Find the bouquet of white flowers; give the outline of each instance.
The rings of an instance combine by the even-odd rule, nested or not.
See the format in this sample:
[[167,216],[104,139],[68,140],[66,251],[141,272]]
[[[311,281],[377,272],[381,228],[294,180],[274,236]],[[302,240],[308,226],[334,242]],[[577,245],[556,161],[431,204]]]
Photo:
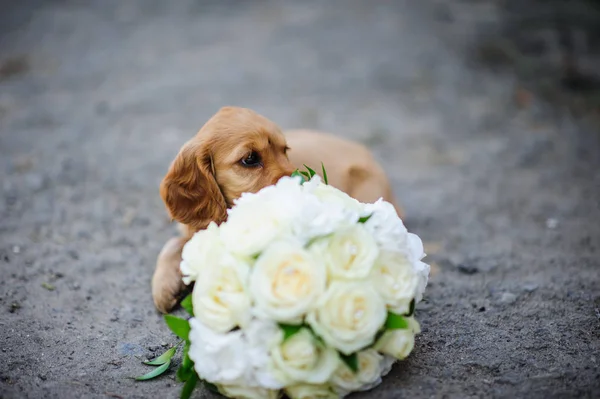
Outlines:
[[[367,390],[379,384],[397,359],[405,359],[412,351],[419,326],[413,315],[415,304],[421,300],[429,276],[429,266],[421,261],[424,256],[422,242],[417,236],[408,232],[391,204],[382,200],[369,204],[360,203],[327,183],[325,170],[323,182],[309,167],[306,181],[299,172],[253,194],[244,194],[228,212],[228,220],[220,225],[213,224],[195,234],[183,249],[181,269],[186,284],[195,283],[191,294],[182,304],[192,316],[189,320],[166,316],[167,325],[186,342],[178,376],[185,384],[181,397],[189,397],[199,379],[229,398],[280,398],[284,393],[291,398],[339,398],[354,391]],[[174,348],[152,364],[168,367]]]

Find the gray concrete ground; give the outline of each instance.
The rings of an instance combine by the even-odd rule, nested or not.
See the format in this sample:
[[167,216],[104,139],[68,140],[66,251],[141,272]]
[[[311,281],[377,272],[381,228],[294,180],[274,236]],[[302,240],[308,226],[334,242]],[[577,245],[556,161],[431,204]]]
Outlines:
[[[155,258],[163,243],[174,234],[156,189],[177,149],[222,105],[250,106],[286,128],[315,127],[369,143],[392,177],[394,189],[407,211],[406,225],[423,238],[434,271],[425,301],[417,309],[424,330],[410,359],[397,366],[378,389],[352,397],[427,398],[502,397],[555,398],[600,396],[600,147],[597,121],[592,112],[577,113],[563,104],[548,103],[536,92],[536,73],[522,81],[518,68],[490,69],[476,54],[502,61],[502,52],[477,44],[502,39],[503,3],[491,1],[199,1],[117,1],[2,1],[0,29],[0,398],[176,398],[180,388],[172,372],[154,381],[139,383],[127,378],[149,370],[140,363],[176,341],[153,308],[149,288]],[[196,397],[214,397],[199,390]]]

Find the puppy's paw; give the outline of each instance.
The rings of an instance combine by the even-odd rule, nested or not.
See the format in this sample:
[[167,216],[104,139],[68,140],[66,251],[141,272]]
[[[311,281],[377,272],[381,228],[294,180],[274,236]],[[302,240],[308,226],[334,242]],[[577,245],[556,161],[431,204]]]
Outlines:
[[177,305],[181,297],[184,287],[182,287],[178,284],[171,283],[163,281],[153,284],[153,299],[156,309],[160,312],[165,314],[171,312]]
[[186,287],[182,280],[182,276],[180,271],[181,253],[185,240],[180,237],[170,240],[166,243],[158,257],[155,272],[152,281],[152,290],[153,300],[157,310],[163,313],[167,313],[174,309],[178,303],[186,289]]

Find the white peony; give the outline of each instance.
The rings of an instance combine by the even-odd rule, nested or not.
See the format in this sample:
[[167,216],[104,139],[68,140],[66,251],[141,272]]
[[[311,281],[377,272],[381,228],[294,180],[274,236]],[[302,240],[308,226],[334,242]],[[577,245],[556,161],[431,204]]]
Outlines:
[[[326,236],[346,226],[350,226],[356,222],[356,218],[347,212],[345,208],[322,202],[315,196],[306,192],[301,202],[302,213],[301,216],[294,219],[292,229],[294,235],[301,241],[305,243],[317,238]],[[301,200],[298,200],[299,205]]]
[[365,209],[364,205],[344,192],[330,185],[324,184],[321,180],[320,176],[315,175],[312,179],[305,183],[304,187],[306,191],[314,195],[323,202],[337,207],[344,210],[350,215],[354,215],[354,221],[358,220],[359,217],[365,215]]
[[237,326],[243,326],[249,321],[251,300],[247,293],[246,282],[251,268],[246,262],[227,253],[222,253],[218,264],[205,268],[201,278],[197,280],[192,295],[192,299],[195,316],[208,327],[217,332],[224,333]]
[[377,332],[386,320],[387,313],[385,304],[376,290],[372,285],[364,282],[342,282],[336,281],[331,284],[315,310],[308,314],[307,322],[319,336],[323,338],[325,342],[345,354],[350,354],[371,344]]
[[261,254],[255,263],[250,279],[250,292],[255,302],[256,314],[281,322],[296,324],[301,322],[304,313],[314,308],[319,297],[323,294],[326,284],[326,271],[322,263],[298,243],[290,241],[281,241],[274,243]]
[[280,390],[273,390],[260,387],[237,386],[235,385],[217,385],[218,390],[221,394],[230,398],[243,399],[277,399],[281,397],[281,393]]
[[180,265],[181,272],[183,276],[183,281],[186,285],[197,280],[199,274],[203,271],[205,267],[212,267],[217,266],[223,250],[223,246],[219,234],[219,228],[216,223],[211,222],[205,230],[201,230],[194,234],[190,240],[184,246],[182,252],[182,261]]
[[248,347],[248,353],[249,361],[253,369],[252,381],[256,381],[258,386],[271,389],[279,389],[283,388],[285,384],[278,378],[272,367],[272,360],[270,353],[281,341],[283,334],[278,324],[272,321],[258,318],[253,318],[247,327],[244,329],[245,337]]
[[409,328],[403,329],[387,330],[374,346],[374,349],[380,352],[394,357],[398,359],[405,359],[413,350],[415,342],[415,334],[420,333],[420,327],[417,321],[412,317],[406,319],[409,323]]
[[191,329],[189,333],[190,347],[188,352],[190,359],[194,361],[194,367],[199,377],[213,383],[217,383],[239,385],[239,384],[246,385],[248,382],[249,360],[241,330],[224,334],[217,333],[206,326],[196,318],[191,318],[189,321]]
[[418,283],[417,288],[415,292],[415,298],[416,304],[422,300],[424,291],[425,291],[428,281],[430,270],[430,265],[420,261],[414,264],[414,268],[417,274],[418,278]]
[[379,250],[372,236],[365,228],[362,224],[355,224],[334,234],[333,236],[324,238],[312,244],[310,250],[314,253],[316,257],[323,259],[327,267],[330,278],[335,279],[361,279],[368,276],[378,255]]
[[273,240],[291,235],[292,223],[302,210],[297,201],[302,197],[302,187],[297,179],[284,177],[274,186],[265,187],[257,193],[243,195],[235,202],[235,206],[228,210],[228,219],[221,227],[221,238],[227,250],[237,255],[249,257],[257,255],[267,247]]
[[286,395],[291,399],[338,399],[338,395],[330,385],[324,384],[319,385],[303,384],[288,386],[285,390]]
[[418,282],[415,296],[415,300],[417,303],[421,301],[428,281],[430,270],[430,266],[427,264],[421,261],[425,256],[422,240],[416,235],[408,232],[407,239],[407,245],[409,257],[413,263],[414,269],[418,277]]
[[339,357],[338,353],[332,348],[326,346],[319,342],[308,329],[302,328],[301,330],[278,345],[272,350],[271,355],[273,360],[274,366],[277,370],[281,380],[285,380],[287,384],[295,382],[301,382],[313,384],[321,384],[327,382],[338,365]]
[[403,251],[407,244],[407,230],[392,204],[382,199],[380,199],[372,204],[365,204],[365,211],[372,216],[366,221],[365,226],[373,236],[375,240],[382,249],[393,251]]
[[389,309],[398,314],[405,314],[409,312],[410,304],[415,295],[417,287],[419,283],[419,276],[414,268],[412,263],[405,254],[398,252],[382,251],[374,266],[370,277]]
[[383,356],[373,349],[368,349],[357,353],[358,367],[358,371],[354,373],[344,362],[339,361],[338,367],[331,380],[331,382],[338,392],[341,393],[370,389],[380,384],[384,365],[387,364]]

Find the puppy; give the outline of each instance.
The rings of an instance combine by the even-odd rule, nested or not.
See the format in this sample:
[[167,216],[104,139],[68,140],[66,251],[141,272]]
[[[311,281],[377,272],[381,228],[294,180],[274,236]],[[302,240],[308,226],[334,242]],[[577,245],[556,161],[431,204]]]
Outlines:
[[373,202],[380,198],[393,203],[401,217],[402,213],[396,203],[386,175],[367,148],[357,143],[326,134],[303,130],[291,131],[284,135],[276,124],[251,110],[237,107],[225,107],[220,109],[180,151],[171,165],[160,187],[160,194],[172,219],[180,223],[181,236],[168,241],[159,254],[152,282],[152,293],[155,306],[160,312],[167,313],[175,307],[186,289],[181,279],[180,266],[182,248],[195,232],[207,227],[210,222],[221,223],[227,219],[227,210],[243,192],[256,192],[265,187],[276,183],[281,177],[289,175],[306,165],[320,172],[322,161],[325,166],[330,184],[362,202]]

